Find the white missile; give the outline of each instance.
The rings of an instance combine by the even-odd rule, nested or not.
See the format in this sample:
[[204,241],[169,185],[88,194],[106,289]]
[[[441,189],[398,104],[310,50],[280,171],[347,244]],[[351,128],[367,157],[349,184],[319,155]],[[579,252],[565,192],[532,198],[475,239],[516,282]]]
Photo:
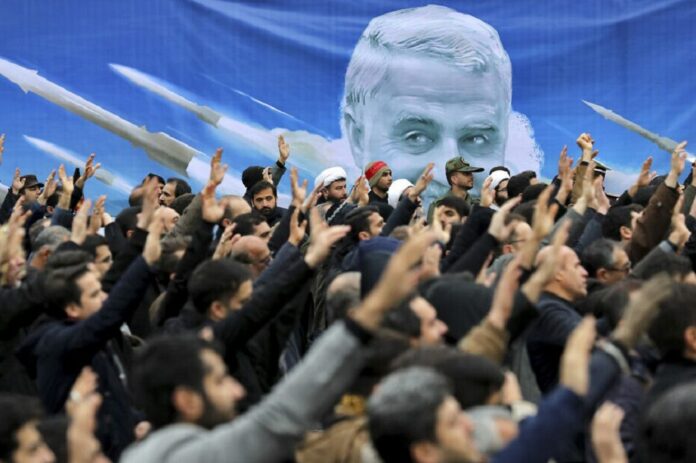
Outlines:
[[[256,127],[216,111],[207,106],[201,105],[191,101],[173,90],[173,85],[163,80],[129,67],[117,64],[110,64],[112,70],[137,86],[145,89],[191,112],[205,122],[232,135],[238,140],[252,147],[270,159],[276,159],[278,154],[277,141],[278,135],[283,135],[291,147],[292,162],[299,167],[313,173],[335,165],[348,165],[353,164],[348,145],[340,140],[331,141],[319,135],[305,131],[292,131],[282,128],[276,128],[272,130]],[[276,108],[253,98],[248,95],[238,92],[247,98],[251,98],[254,102],[279,112]]]
[[[606,119],[615,123],[645,138],[653,143],[663,150],[670,153],[677,147],[678,143],[672,139],[650,131],[632,121],[627,119],[611,110],[602,106],[588,101],[582,100],[586,105]],[[694,155],[688,154],[690,162],[694,162]]]
[[[85,165],[85,160],[81,159],[77,154],[67,149],[45,140],[29,136],[24,134],[24,139],[30,144],[45,153],[76,168],[84,169]],[[121,177],[101,167],[95,173],[95,178],[105,184],[126,194],[130,194],[134,187]]]
[[[37,71],[28,69],[4,59],[0,58],[0,74],[17,85],[26,93],[33,93],[117,135],[144,150],[151,159],[181,174],[186,175],[203,183],[207,181],[209,170],[209,158],[195,149],[163,132],[153,133],[126,120],[77,95],[39,75]],[[220,188],[221,192],[238,194],[246,191],[237,172],[228,172]]]
[[170,90],[164,86],[156,83],[153,78],[135,69],[126,66],[115,64],[108,64],[112,69],[126,78],[130,81],[192,112],[203,121],[216,127],[221,116],[209,107],[197,104]]

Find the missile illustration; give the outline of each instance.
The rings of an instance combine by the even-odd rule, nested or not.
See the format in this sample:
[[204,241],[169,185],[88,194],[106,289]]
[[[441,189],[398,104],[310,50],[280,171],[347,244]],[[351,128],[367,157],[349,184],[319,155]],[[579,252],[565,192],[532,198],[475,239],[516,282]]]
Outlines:
[[[24,135],[24,139],[30,144],[36,148],[52,157],[72,166],[77,168],[84,169],[86,162],[73,152],[67,149],[55,144],[39,138]],[[95,178],[105,184],[126,194],[130,194],[134,187],[119,176],[101,167],[95,173]]]
[[[661,149],[670,153],[675,149],[678,144],[675,140],[650,131],[639,125],[629,120],[609,109],[594,103],[583,100],[582,101],[594,111],[606,119],[615,123],[633,132],[638,134],[656,145]],[[690,163],[694,161],[694,155],[688,154]]]
[[[137,147],[143,149],[151,159],[181,174],[205,183],[209,173],[209,158],[195,149],[163,132],[153,133],[126,120],[75,94],[39,75],[37,70],[28,69],[0,57],[0,74],[17,85],[26,93],[33,93],[127,140]],[[220,187],[221,192],[238,194],[246,191],[237,172],[229,172]]]
[[[293,164],[314,174],[332,165],[352,165],[352,160],[349,148],[345,140],[328,140],[322,136],[302,130],[292,131],[281,128],[270,129],[258,128],[234,118],[227,116],[208,107],[194,102],[172,90],[173,85],[163,80],[129,67],[117,64],[109,64],[112,70],[135,85],[153,93],[192,113],[205,122],[231,135],[236,139],[252,147],[273,161],[278,155],[277,136],[282,134],[291,146]],[[278,112],[282,112],[269,105],[240,92],[237,92],[257,103]]]
[[193,113],[202,120],[207,123],[217,127],[219,119],[223,116],[206,106],[199,105],[170,90],[164,86],[156,83],[154,79],[133,68],[116,64],[108,65],[115,71],[125,77],[130,81],[136,83],[146,89],[172,102]]

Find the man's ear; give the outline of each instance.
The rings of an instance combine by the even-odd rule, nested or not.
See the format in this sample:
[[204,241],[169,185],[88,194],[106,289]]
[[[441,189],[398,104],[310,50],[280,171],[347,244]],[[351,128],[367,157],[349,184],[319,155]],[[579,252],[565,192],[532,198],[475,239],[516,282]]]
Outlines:
[[685,351],[693,353],[696,353],[696,326],[690,326],[683,332],[683,338],[685,347]]
[[621,226],[619,230],[621,239],[624,240],[630,240],[632,237],[632,232],[631,228],[625,226]]
[[370,235],[368,232],[362,231],[358,233],[358,236],[359,240],[366,240],[370,239]]
[[190,423],[195,423],[202,416],[204,408],[204,404],[200,393],[194,391],[188,387],[178,386],[172,393],[172,403],[182,421]]
[[433,443],[426,441],[420,441],[413,444],[410,447],[411,456],[413,461],[419,463],[438,463],[440,460],[440,450]]
[[64,310],[66,314],[67,314],[69,318],[78,318],[80,314],[80,308],[77,304],[73,303],[71,303],[66,306]]
[[223,228],[226,228],[232,224],[232,221],[227,218],[223,218],[221,223]]
[[601,268],[596,271],[596,279],[599,281],[606,281],[606,277],[608,272],[607,269],[603,268]]
[[227,315],[227,311],[224,306],[217,301],[214,301],[211,305],[209,309],[209,314],[211,319],[216,320],[220,320],[224,319]]
[[350,108],[345,108],[343,114],[343,119],[344,131],[349,143],[355,164],[360,167],[363,167],[365,163],[364,142],[363,136],[364,136],[363,128],[357,123],[354,111]]

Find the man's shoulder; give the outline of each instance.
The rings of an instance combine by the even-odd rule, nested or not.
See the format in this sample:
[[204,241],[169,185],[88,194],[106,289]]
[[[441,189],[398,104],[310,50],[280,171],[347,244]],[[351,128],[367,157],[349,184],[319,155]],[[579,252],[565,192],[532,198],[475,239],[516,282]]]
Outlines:
[[145,462],[157,462],[178,461],[174,458],[176,450],[182,450],[187,443],[191,443],[197,439],[204,436],[207,432],[204,428],[191,424],[174,424],[153,432],[143,441],[132,445],[126,449],[120,461],[128,463]]

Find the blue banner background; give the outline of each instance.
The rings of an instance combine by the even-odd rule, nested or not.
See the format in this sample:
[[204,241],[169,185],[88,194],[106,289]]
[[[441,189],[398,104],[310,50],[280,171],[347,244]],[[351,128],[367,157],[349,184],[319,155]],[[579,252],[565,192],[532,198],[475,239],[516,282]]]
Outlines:
[[[355,43],[371,18],[390,11],[426,3],[413,1],[278,1],[164,0],[78,1],[3,0],[0,4],[0,57],[37,71],[39,75],[148,130],[164,132],[209,155],[218,146],[226,147],[225,158],[238,172],[248,165],[270,163],[259,152],[196,118],[193,114],[128,82],[109,68],[110,63],[122,64],[169,82],[177,92],[234,118],[261,127],[306,130],[331,139],[340,138],[339,109],[346,67]],[[497,30],[514,67],[512,107],[529,118],[545,158],[542,175],[553,177],[560,148],[567,143],[575,155],[574,138],[582,131],[592,132],[601,158],[620,172],[635,173],[646,155],[654,154],[658,170],[668,167],[668,155],[645,140],[603,119],[581,103],[582,98],[606,106],[652,130],[678,140],[690,138],[696,118],[696,107],[691,100],[696,91],[696,33],[696,2],[688,0],[492,1],[440,1],[444,5],[480,18]],[[5,161],[0,168],[0,180],[9,184],[15,165],[42,178],[59,162],[27,143],[22,134],[41,138],[83,156],[95,151],[104,166],[134,185],[148,172],[175,175],[125,140],[33,94],[27,94],[7,80],[0,77],[0,133],[7,133]],[[122,205],[127,195],[91,181],[88,195],[108,194],[110,200]],[[305,169],[302,176],[314,176],[317,172]]]

